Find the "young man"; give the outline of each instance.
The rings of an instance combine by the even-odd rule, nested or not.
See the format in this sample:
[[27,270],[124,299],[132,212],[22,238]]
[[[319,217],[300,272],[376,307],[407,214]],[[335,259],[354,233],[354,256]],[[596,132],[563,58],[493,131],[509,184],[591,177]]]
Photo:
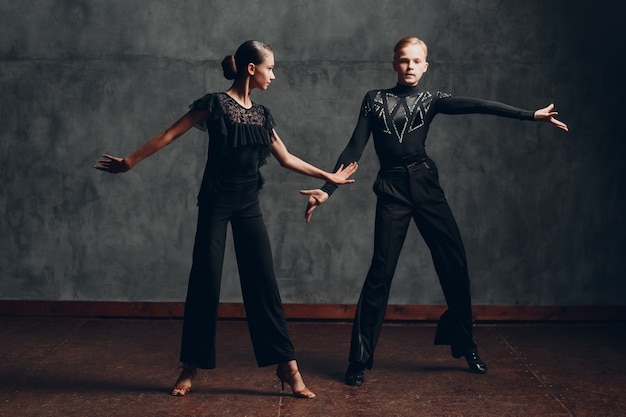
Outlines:
[[[432,93],[418,88],[419,81],[428,68],[426,44],[418,38],[408,37],[399,40],[394,49],[393,69],[397,74],[397,85],[390,89],[370,90],[363,100],[357,125],[348,144],[338,159],[336,166],[359,160],[371,134],[381,167],[373,188],[377,196],[374,251],[370,268],[363,286],[354,319],[348,368],[345,377],[346,385],[362,386],[364,369],[372,369],[374,352],[383,322],[393,275],[412,218],[430,250],[448,308],[439,320],[434,344],[451,346],[452,357],[465,357],[471,372],[482,374],[487,373],[487,366],[480,358],[472,332],[472,318],[470,285],[466,255],[459,230],[439,182],[436,164],[426,155],[425,140],[431,123],[437,113],[454,114],[482,113],[517,119],[546,121],[567,132],[567,125],[555,119],[554,104],[533,112],[512,107],[501,103],[479,99],[455,97],[441,92]],[[327,182],[321,189],[300,191],[309,197],[305,218],[308,223],[314,210],[326,201],[337,187]]]

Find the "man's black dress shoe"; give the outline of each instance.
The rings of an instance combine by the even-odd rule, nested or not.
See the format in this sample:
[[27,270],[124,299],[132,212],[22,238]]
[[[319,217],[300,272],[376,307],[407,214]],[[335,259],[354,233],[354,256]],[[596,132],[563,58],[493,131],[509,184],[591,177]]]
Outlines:
[[345,381],[346,385],[355,386],[361,386],[364,381],[364,368],[363,364],[351,362],[346,372],[345,377]]
[[488,370],[487,366],[478,354],[476,348],[470,348],[452,345],[451,348],[451,355],[455,358],[465,357],[471,372],[481,374],[486,374]]

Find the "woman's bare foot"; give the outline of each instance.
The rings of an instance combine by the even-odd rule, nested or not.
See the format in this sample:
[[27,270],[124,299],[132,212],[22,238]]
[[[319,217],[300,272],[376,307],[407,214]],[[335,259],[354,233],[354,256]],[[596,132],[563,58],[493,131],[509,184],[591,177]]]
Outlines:
[[171,394],[174,396],[185,396],[191,389],[192,383],[194,379],[197,374],[197,368],[185,365],[183,364],[181,372],[174,386]]

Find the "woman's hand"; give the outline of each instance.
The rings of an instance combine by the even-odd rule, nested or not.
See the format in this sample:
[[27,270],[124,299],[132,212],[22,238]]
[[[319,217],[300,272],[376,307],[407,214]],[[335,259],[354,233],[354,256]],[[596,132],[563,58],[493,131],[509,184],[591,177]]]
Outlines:
[[130,167],[124,158],[115,157],[107,154],[103,154],[101,159],[97,161],[96,165],[92,166],[96,169],[107,172],[112,173],[120,173],[127,172],[130,168]]
[[311,219],[313,211],[319,206],[325,202],[329,197],[327,193],[320,189],[314,189],[310,190],[300,190],[301,195],[308,195],[309,197],[307,207],[305,213],[305,219],[308,224]]
[[544,108],[535,111],[534,115],[534,119],[540,121],[546,121],[551,123],[557,127],[568,132],[568,128],[566,124],[560,121],[555,118],[559,113],[553,110],[554,106],[553,102],[551,104]]
[[345,167],[341,164],[338,169],[335,173],[331,174],[327,174],[326,180],[336,185],[352,184],[356,181],[350,178],[358,169],[358,162],[353,162]]

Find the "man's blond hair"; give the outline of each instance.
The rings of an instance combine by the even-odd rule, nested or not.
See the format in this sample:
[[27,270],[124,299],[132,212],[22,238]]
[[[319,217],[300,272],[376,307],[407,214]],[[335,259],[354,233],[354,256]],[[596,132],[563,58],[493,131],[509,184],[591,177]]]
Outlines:
[[428,54],[428,49],[426,43],[420,39],[416,37],[412,36],[408,36],[399,40],[394,47],[393,52],[394,50],[394,61],[396,58],[399,50],[407,46],[412,45],[420,45],[423,49],[426,57]]

